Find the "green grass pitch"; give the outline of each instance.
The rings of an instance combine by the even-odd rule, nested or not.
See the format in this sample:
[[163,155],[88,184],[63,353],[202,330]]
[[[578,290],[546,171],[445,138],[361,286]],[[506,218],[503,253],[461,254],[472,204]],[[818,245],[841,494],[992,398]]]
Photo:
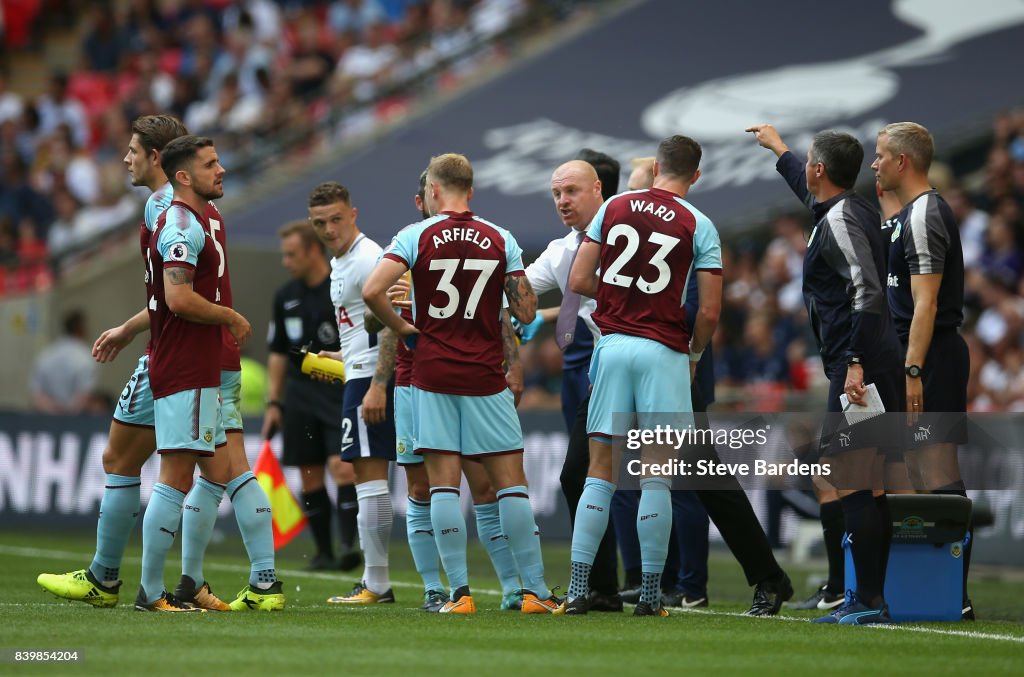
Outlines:
[[[1024,579],[1000,580],[982,570],[972,583],[972,597],[983,620],[975,623],[933,623],[886,628],[824,627],[806,623],[817,613],[784,611],[779,618],[762,619],[739,617],[752,597],[735,562],[725,552],[712,554],[709,611],[675,612],[669,619],[634,618],[628,613],[575,617],[530,616],[498,611],[497,584],[482,548],[471,549],[470,571],[479,613],[471,617],[430,616],[418,609],[422,596],[407,548],[400,542],[391,547],[397,604],[342,609],[325,603],[327,597],[350,590],[355,578],[343,573],[311,573],[301,570],[311,543],[303,536],[279,552],[278,569],[289,598],[284,612],[251,612],[176,616],[134,612],[131,605],[138,587],[140,546],[136,537],[130,545],[121,576],[125,581],[118,608],[106,610],[56,599],[37,586],[34,579],[39,572],[62,572],[87,566],[93,551],[92,534],[36,534],[0,531],[0,649],[78,649],[83,659],[78,664],[0,664],[0,673],[159,675],[163,674],[354,675],[427,674],[482,675],[562,672],[571,675],[716,673],[811,674],[1021,674],[1024,665]],[[210,549],[205,573],[217,594],[229,602],[246,581],[248,569],[241,544],[234,536]],[[565,584],[569,549],[562,543],[544,546],[549,584]],[[809,593],[808,576],[821,570],[789,568],[800,597]],[[169,589],[175,585],[180,562],[172,550],[166,579]]]

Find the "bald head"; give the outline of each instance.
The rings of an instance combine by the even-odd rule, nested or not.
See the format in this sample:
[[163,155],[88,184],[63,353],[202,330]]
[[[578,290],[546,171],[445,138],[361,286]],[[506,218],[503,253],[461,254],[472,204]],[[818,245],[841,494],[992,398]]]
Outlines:
[[551,180],[551,190],[555,205],[561,219],[565,225],[580,231],[586,228],[602,204],[601,183],[593,166],[583,160],[572,160],[561,165],[553,172]]

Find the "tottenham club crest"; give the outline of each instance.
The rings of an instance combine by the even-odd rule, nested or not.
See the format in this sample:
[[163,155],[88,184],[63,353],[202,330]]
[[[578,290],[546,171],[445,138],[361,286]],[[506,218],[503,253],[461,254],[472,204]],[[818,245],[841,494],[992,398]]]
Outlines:
[[169,260],[176,261],[182,261],[187,259],[189,252],[188,246],[183,241],[172,245],[168,253]]

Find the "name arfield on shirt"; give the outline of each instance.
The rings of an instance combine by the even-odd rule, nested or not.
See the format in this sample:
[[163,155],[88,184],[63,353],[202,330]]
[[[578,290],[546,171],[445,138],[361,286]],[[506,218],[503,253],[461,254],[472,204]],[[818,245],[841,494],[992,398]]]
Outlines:
[[433,236],[433,246],[437,248],[448,242],[461,241],[471,242],[482,249],[488,249],[492,246],[492,242],[490,238],[484,235],[478,230],[474,228],[466,228],[454,227],[452,228],[446,228]]

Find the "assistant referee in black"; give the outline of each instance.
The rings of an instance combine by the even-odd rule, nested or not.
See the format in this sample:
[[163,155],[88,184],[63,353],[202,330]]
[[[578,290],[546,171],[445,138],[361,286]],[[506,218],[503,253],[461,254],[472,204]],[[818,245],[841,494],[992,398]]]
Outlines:
[[[268,400],[262,432],[267,440],[281,428],[283,435],[282,465],[300,467],[303,506],[317,549],[309,568],[315,570],[354,569],[362,562],[356,547],[358,506],[351,464],[342,461],[339,454],[341,447],[340,413],[344,388],[311,379],[301,372],[298,359],[289,359],[290,352],[306,345],[311,353],[340,350],[333,304],[330,297],[330,269],[323,246],[308,221],[294,221],[279,230],[283,266],[293,278],[277,290],[273,303],[272,319],[268,334]],[[337,506],[341,535],[341,560],[335,559],[331,526],[332,507],[325,485],[325,463],[337,486]]]

